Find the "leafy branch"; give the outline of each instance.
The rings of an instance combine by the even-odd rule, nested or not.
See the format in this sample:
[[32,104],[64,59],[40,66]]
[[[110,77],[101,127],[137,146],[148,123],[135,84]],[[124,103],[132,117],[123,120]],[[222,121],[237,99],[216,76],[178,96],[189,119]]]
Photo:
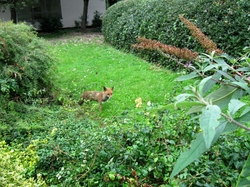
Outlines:
[[193,86],[189,86],[185,88],[186,93],[183,93],[175,97],[175,104],[169,104],[164,108],[177,108],[175,107],[189,108],[187,113],[196,115],[199,119],[200,127],[202,132],[197,135],[196,139],[191,142],[190,148],[181,154],[176,163],[170,177],[174,177],[176,175],[183,169],[199,157],[205,152],[217,141],[221,134],[235,131],[239,127],[250,132],[248,125],[250,120],[250,107],[240,99],[250,95],[250,90],[249,86],[250,82],[250,56],[249,58],[250,51],[249,47],[245,49],[246,52],[237,59],[231,57],[218,48],[216,44],[201,32],[193,23],[181,16],[180,17],[181,21],[188,27],[192,34],[206,50],[206,52],[211,54],[203,54],[201,55],[188,49],[182,49],[172,46],[163,44],[158,41],[147,39],[143,37],[138,38],[138,44],[131,45],[136,49],[151,50],[157,51],[163,56],[174,61],[179,65],[192,71],[191,73],[177,78],[176,81],[184,81],[192,79],[196,79],[199,83]]

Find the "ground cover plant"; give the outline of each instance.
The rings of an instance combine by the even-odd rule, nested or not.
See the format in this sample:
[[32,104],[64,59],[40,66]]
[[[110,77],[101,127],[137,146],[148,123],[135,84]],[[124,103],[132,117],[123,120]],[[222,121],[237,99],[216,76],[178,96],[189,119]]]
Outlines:
[[[163,105],[173,102],[174,96],[182,92],[183,87],[194,81],[183,83],[173,81],[185,72],[174,73],[162,67],[155,66],[132,55],[121,52],[104,43],[101,35],[97,35],[73,33],[69,36],[65,35],[55,38],[48,39],[52,44],[51,48],[54,52],[54,56],[58,59],[57,76],[54,81],[58,89],[54,91],[54,102],[49,105],[42,102],[39,106],[36,102],[28,106],[21,103],[10,102],[8,111],[1,110],[1,140],[7,141],[7,149],[3,142],[2,151],[0,155],[4,158],[14,149],[17,162],[13,159],[11,163],[22,166],[15,172],[15,167],[10,165],[9,169],[28,180],[39,179],[39,184],[46,186],[192,186],[235,186],[239,174],[249,153],[249,136],[243,136],[241,131],[228,135],[223,135],[219,140],[224,143],[218,143],[174,178],[170,178],[174,165],[181,151],[188,147],[196,132],[201,131],[196,120],[191,120],[192,115],[186,115],[186,111],[181,109],[174,112],[163,110],[158,113],[151,109],[158,109],[159,105]],[[99,113],[98,104],[91,102],[80,107],[77,103],[82,90],[99,89],[106,85],[115,87],[113,98],[103,105],[103,111]],[[142,103],[140,108],[140,102],[134,102],[138,98],[142,98]],[[6,178],[15,184],[10,176]]]

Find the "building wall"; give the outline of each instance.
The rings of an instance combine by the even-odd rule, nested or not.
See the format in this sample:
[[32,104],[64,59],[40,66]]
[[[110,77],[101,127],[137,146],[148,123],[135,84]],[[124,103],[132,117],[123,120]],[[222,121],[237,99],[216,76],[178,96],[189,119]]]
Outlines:
[[9,21],[11,17],[10,12],[11,11],[7,8],[3,13],[0,9],[0,20],[5,21]]
[[[61,0],[62,20],[63,26],[64,28],[73,27],[75,26],[75,20],[80,21],[80,16],[82,15],[83,11],[83,0]],[[105,0],[89,0],[88,19],[88,25],[91,25],[94,14],[94,13],[96,10],[101,13],[104,14],[105,10]],[[4,21],[9,21],[10,19],[10,10],[8,9],[4,12],[0,12],[0,19]]]

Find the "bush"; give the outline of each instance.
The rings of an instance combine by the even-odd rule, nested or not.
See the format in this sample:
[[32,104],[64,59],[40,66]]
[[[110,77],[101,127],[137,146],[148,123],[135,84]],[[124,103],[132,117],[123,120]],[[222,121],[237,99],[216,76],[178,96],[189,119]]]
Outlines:
[[1,175],[0,186],[4,186],[8,187],[12,186],[29,187],[40,187],[44,186],[45,187],[46,185],[41,179],[40,175],[37,175],[38,179],[36,181],[35,179],[30,177],[26,178],[24,174],[29,170],[32,170],[34,166],[38,159],[36,153],[33,149],[34,149],[34,143],[32,146],[32,144],[24,150],[21,149],[21,146],[18,146],[14,149],[6,145],[5,141],[0,141],[0,171]]
[[39,21],[40,23],[40,29],[43,31],[47,31],[49,32],[56,31],[62,28],[63,26],[62,21],[61,23],[61,18],[57,17],[49,17],[47,18],[43,18]]
[[[118,48],[131,51],[131,44],[136,43],[136,38],[139,36],[143,36],[149,39],[153,39],[165,44],[175,46],[181,48],[188,48],[200,53],[205,51],[197,41],[193,38],[191,36],[190,32],[179,19],[179,14],[184,14],[186,18],[192,21],[207,35],[223,50],[228,53],[234,55],[241,52],[244,46],[250,45],[250,32],[248,32],[248,28],[250,21],[247,16],[250,4],[248,1],[238,1],[230,0],[223,4],[221,1],[203,0],[198,1],[194,0],[189,1],[177,0],[145,0],[141,1],[131,0],[118,2],[108,9],[103,16],[103,25],[102,30],[106,41]],[[150,52],[145,50],[137,53],[151,61],[157,62],[167,66],[166,59],[160,57],[157,52]],[[176,67],[173,63],[172,68]]]
[[[222,186],[226,183],[229,186],[234,186],[236,179],[249,152],[249,147],[244,147],[243,144],[250,144],[248,137],[240,138],[236,136],[224,136],[227,141],[235,140],[230,144],[222,145],[218,144],[209,152],[181,173],[174,179],[170,179],[169,177],[177,158],[180,153],[190,142],[193,138],[194,132],[199,131],[199,129],[195,122],[189,121],[191,119],[181,110],[173,114],[168,111],[163,111],[156,117],[145,116],[144,113],[140,114],[145,119],[139,122],[133,122],[128,115],[124,120],[122,116],[111,121],[107,119],[102,120],[101,124],[113,124],[105,127],[95,121],[90,120],[85,117],[77,117],[72,113],[67,115],[58,113],[62,118],[52,125],[47,124],[47,130],[43,135],[37,134],[42,140],[38,142],[39,144],[37,151],[39,159],[36,165],[34,175],[41,173],[48,186],[55,186],[129,186],[131,183],[127,180],[120,180],[126,178],[131,180],[135,177],[131,174],[131,168],[135,171],[140,183],[156,186],[165,185],[174,186],[178,186],[190,184],[204,184],[208,183],[217,186]],[[237,154],[231,153],[231,149],[241,149]],[[32,137],[37,137],[35,133]],[[212,161],[207,162],[210,158]]]
[[23,101],[27,103],[33,101],[31,100],[49,96],[53,87],[53,77],[55,69],[55,60],[49,48],[49,45],[43,40],[37,37],[36,33],[32,30],[33,28],[24,24],[25,23],[18,24],[14,24],[10,22],[0,22],[1,27],[0,34],[0,92],[1,98],[18,100]]
[[92,26],[95,28],[100,29],[102,25],[101,15],[102,15],[100,12],[96,11],[94,13],[94,17],[92,21]]

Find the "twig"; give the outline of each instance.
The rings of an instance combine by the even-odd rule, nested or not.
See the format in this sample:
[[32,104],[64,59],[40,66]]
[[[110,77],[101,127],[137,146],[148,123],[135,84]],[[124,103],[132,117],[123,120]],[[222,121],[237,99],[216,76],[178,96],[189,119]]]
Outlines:
[[230,117],[223,113],[221,113],[221,116],[225,117],[227,120],[240,127],[248,131],[250,131],[250,128],[249,128],[246,126],[238,122]]

